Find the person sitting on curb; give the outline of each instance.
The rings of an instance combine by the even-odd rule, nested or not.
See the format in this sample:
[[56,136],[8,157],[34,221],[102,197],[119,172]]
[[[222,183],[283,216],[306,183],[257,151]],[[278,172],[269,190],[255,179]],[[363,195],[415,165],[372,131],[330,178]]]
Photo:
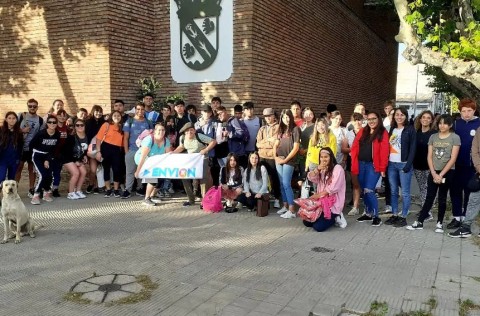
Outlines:
[[243,185],[242,181],[244,170],[239,164],[238,158],[235,154],[231,153],[227,157],[227,162],[226,166],[221,169],[220,176],[220,184],[222,188],[222,196],[226,201],[226,207],[225,209],[228,213],[230,210],[236,212],[241,205],[238,203],[237,208],[233,208],[233,203],[242,192],[243,190]]
[[243,192],[237,199],[240,203],[246,206],[248,211],[253,211],[257,204],[257,200],[262,198],[263,195],[268,193],[268,179],[269,181],[268,173],[266,167],[260,164],[260,158],[258,152],[254,152],[249,154],[248,161],[248,166],[244,173],[243,180]]

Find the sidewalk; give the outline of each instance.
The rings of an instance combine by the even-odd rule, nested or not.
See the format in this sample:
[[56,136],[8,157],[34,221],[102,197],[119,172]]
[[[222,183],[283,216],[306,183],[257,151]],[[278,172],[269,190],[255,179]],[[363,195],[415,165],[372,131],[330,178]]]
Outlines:
[[[278,315],[339,315],[341,307],[356,313],[368,312],[373,301],[387,302],[389,315],[428,308],[427,301],[432,297],[438,303],[432,315],[459,315],[459,300],[469,299],[480,305],[480,282],[471,277],[480,277],[480,249],[469,239],[454,239],[434,232],[434,222],[428,222],[424,231],[409,231],[384,225],[376,228],[367,223],[356,223],[354,218],[347,217],[349,226],[345,229],[333,228],[324,233],[317,233],[303,225],[300,219],[284,220],[271,211],[270,216],[259,218],[248,212],[208,214],[195,207],[181,208],[181,199],[154,207],[143,206],[139,197],[125,200],[89,195],[86,200],[71,201],[63,197],[36,207],[23,199],[37,223],[45,225],[37,234],[37,238],[24,237],[21,244],[8,243],[1,246],[0,315]],[[110,274],[147,275],[158,285],[150,300],[134,304],[107,307],[103,304],[84,305],[64,301],[63,296],[78,282],[93,276]],[[416,213],[408,216],[411,224]],[[419,211],[416,204],[412,211]]]

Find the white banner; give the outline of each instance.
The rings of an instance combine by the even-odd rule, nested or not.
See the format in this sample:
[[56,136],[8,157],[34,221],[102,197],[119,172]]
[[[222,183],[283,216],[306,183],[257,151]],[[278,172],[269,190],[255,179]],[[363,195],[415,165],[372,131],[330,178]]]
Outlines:
[[149,157],[145,162],[142,167],[139,174],[139,178],[155,178],[178,179],[199,179],[203,178],[203,170],[204,156],[198,153],[192,154],[177,154],[171,153],[169,154],[157,155]]
[[229,79],[233,71],[233,0],[170,0],[171,64],[172,79],[179,83],[221,81]]

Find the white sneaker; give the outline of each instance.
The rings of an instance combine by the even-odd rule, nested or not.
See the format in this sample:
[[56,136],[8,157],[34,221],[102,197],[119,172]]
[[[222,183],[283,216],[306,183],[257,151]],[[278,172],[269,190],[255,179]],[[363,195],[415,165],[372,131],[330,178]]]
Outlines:
[[237,203],[235,207],[239,209],[242,209],[244,207],[242,203],[238,202]]
[[289,209],[287,212],[286,212],[282,215],[280,217],[287,219],[295,218],[296,216],[296,214],[291,212]]
[[386,205],[385,208],[385,209],[384,213],[388,213],[386,214],[391,213],[392,213],[392,207],[390,205]]
[[74,192],[69,192],[67,196],[67,198],[71,200],[75,200],[79,199],[79,196]]
[[341,228],[346,228],[347,226],[347,222],[342,212],[335,218],[335,225]]
[[437,222],[436,226],[435,233],[444,233],[443,225],[439,222]]
[[348,213],[347,215],[350,216],[354,216],[359,214],[359,209],[355,207],[352,207],[352,208]]
[[79,197],[77,198],[82,199],[86,198],[86,195],[81,191],[76,191],[75,194]]
[[286,207],[282,207],[281,209],[277,211],[277,214],[281,215],[285,214],[288,210]]
[[275,198],[273,207],[276,208],[280,208],[280,203],[278,199],[276,199]]

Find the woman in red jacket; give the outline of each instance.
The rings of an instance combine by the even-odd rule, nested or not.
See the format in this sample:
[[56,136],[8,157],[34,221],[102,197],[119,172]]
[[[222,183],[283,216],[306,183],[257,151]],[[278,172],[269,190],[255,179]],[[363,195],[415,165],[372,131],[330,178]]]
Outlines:
[[375,112],[370,112],[367,117],[368,124],[357,133],[351,149],[352,167],[351,165],[352,173],[358,175],[358,179],[363,193],[363,197],[366,209],[365,214],[357,219],[357,222],[372,221],[372,226],[380,226],[382,222],[378,216],[378,201],[375,194],[375,188],[380,176],[384,177],[388,165],[389,149],[389,143],[388,134],[383,124],[379,114]]

